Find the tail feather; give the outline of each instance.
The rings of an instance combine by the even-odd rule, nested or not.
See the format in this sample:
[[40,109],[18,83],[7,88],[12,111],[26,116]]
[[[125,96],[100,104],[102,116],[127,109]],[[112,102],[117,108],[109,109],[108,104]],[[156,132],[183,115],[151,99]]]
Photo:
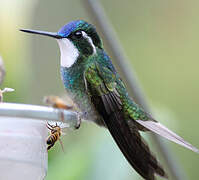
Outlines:
[[93,96],[91,99],[94,104],[98,110],[98,111],[102,116],[105,123],[115,141],[126,158],[133,168],[144,178],[148,180],[155,180],[155,174],[167,178],[167,176],[164,170],[150,151],[148,146],[143,140],[140,135],[138,130],[135,122],[131,120],[131,122],[134,122],[135,124],[129,127],[128,122],[128,117],[125,116],[121,108],[121,104],[115,101],[114,94],[110,94],[105,95],[101,96]]
[[150,150],[148,146],[143,140],[140,135],[136,127],[132,130],[133,129],[130,130],[128,125],[123,118],[122,114],[118,112],[111,116],[110,118],[105,120],[105,123],[107,126],[114,139],[122,152],[125,156],[128,161],[141,176],[148,180],[155,180],[155,178],[154,174],[167,178],[168,177],[163,169],[156,159],[154,155],[150,152]]
[[170,130],[158,122],[152,121],[146,121],[138,120],[135,122],[137,122],[146,128],[155,133],[169,140],[174,142],[187,148],[197,153],[199,153],[199,150],[195,147],[186,141],[181,137]]

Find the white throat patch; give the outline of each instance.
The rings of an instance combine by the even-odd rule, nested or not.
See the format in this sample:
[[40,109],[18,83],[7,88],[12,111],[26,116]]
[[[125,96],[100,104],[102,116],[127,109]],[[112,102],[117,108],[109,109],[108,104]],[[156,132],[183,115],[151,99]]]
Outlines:
[[66,38],[61,38],[63,39],[57,39],[60,49],[61,56],[60,61],[61,61],[61,65],[62,67],[66,67],[68,68],[72,66],[76,61],[79,55],[78,49],[74,46],[72,42]]

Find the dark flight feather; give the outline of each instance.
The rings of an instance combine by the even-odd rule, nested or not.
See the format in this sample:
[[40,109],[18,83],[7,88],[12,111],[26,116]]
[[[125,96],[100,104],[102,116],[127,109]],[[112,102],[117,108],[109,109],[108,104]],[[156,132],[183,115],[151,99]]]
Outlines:
[[156,159],[152,154],[149,149],[149,147],[145,144],[140,135],[136,127],[136,125],[133,130],[129,128],[122,111],[121,104],[116,101],[114,93],[110,93],[105,95],[99,96],[92,96],[91,100],[102,116],[103,116],[104,122],[106,125],[115,141],[126,158],[136,171],[144,178],[148,180],[154,180],[155,178],[154,173],[158,175],[163,177],[167,177],[167,176],[163,169],[159,164]]

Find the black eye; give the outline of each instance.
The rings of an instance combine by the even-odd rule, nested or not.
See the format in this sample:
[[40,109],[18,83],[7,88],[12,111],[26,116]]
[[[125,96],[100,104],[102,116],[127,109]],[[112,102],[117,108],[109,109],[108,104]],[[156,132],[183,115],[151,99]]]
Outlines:
[[78,39],[80,39],[82,36],[82,31],[76,31],[74,34],[74,36]]

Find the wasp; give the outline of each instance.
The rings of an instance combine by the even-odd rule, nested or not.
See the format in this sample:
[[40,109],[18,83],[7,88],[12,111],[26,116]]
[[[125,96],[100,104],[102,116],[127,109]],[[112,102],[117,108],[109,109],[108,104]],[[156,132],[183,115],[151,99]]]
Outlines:
[[44,98],[44,102],[49,105],[55,108],[68,110],[69,109],[73,109],[73,106],[67,105],[64,100],[63,101],[60,97],[56,96],[45,96]]
[[[45,96],[43,100],[43,102],[52,107],[55,108],[62,110],[71,110],[77,112],[79,112],[79,110],[76,104],[74,104],[72,100],[68,97],[65,97],[66,101],[67,100],[68,104],[65,103],[67,102],[63,100],[64,99],[57,96],[52,96],[52,95],[50,96]],[[60,112],[61,119],[64,123],[64,115],[63,111],[58,111]],[[79,121],[76,127],[74,128],[78,129],[80,126],[81,122],[81,118],[78,119]],[[71,105],[68,105],[69,104]]]
[[62,142],[60,138],[62,134],[61,128],[57,123],[54,125],[52,125],[47,122],[47,127],[50,131],[50,134],[46,141],[47,145],[48,145],[47,150],[48,150],[53,147],[55,143],[59,140],[60,143],[63,151],[64,151],[63,143]]

